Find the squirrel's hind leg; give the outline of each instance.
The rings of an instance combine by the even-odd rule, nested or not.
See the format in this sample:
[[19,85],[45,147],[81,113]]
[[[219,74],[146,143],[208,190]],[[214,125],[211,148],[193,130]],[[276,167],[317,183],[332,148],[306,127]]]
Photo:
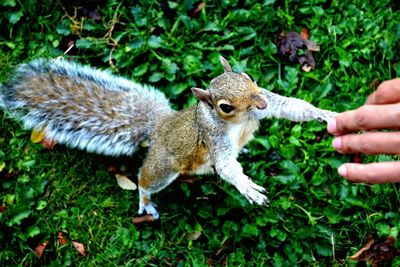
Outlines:
[[151,214],[155,220],[159,219],[159,213],[157,212],[155,204],[151,201],[151,194],[158,192],[167,186],[178,177],[179,173],[177,172],[166,172],[165,169],[161,169],[157,167],[151,166],[153,168],[148,168],[145,163],[138,177],[139,191],[139,207],[138,214],[142,214],[145,210],[147,214]]
[[151,214],[155,220],[159,219],[159,214],[156,209],[155,206],[155,205],[151,200],[151,193],[147,190],[140,187],[139,188],[139,207],[138,214],[141,215],[146,211],[147,214]]

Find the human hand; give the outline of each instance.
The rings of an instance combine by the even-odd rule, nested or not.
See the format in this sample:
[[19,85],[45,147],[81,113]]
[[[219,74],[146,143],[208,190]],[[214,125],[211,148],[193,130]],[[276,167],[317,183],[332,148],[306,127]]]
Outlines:
[[[400,78],[382,82],[374,93],[369,96],[365,104],[357,109],[348,111],[340,114],[333,119],[328,121],[328,131],[336,136],[333,142],[333,147],[340,153],[388,154],[400,154]],[[400,182],[400,162],[386,162],[365,164],[347,163],[340,166],[338,170],[340,175],[354,182],[380,183],[391,182]],[[377,131],[375,130],[387,129],[392,131]]]

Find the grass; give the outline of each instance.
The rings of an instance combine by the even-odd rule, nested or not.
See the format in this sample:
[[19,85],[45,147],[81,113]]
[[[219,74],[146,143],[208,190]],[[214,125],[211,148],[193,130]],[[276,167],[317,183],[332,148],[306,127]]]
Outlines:
[[[231,186],[214,176],[202,177],[194,184],[175,183],[155,196],[162,216],[159,223],[137,227],[131,223],[138,206],[137,192],[121,190],[108,170],[110,165],[126,166],[128,175],[134,180],[145,151],[130,158],[111,158],[89,154],[59,146],[50,151],[30,142],[30,133],[22,130],[21,125],[0,113],[0,206],[8,208],[0,216],[0,266],[54,266],[274,266],[355,266],[356,262],[348,258],[365,244],[369,236],[379,237],[398,236],[400,195],[398,184],[372,185],[351,184],[338,176],[336,169],[341,163],[353,160],[353,156],[338,155],[331,147],[331,137],[326,134],[325,125],[316,122],[294,123],[282,120],[264,120],[256,138],[238,158],[247,174],[269,191],[270,207],[252,206]],[[29,1],[28,5],[19,1],[8,0],[0,2],[4,11],[0,16],[0,46],[2,50],[0,61],[0,80],[5,81],[17,64],[39,57],[62,57],[71,44],[75,44],[65,56],[159,88],[167,94],[177,109],[196,103],[189,87],[206,87],[211,79],[223,71],[217,59],[221,54],[227,58],[236,71],[245,71],[253,76],[260,86],[284,95],[302,98],[322,108],[341,111],[358,107],[375,88],[377,82],[400,76],[399,54],[400,12],[396,1],[263,1],[211,1],[197,8],[201,2],[137,1],[133,4],[110,0],[105,3],[75,2],[77,13],[67,0],[51,4],[44,1]],[[298,65],[281,61],[276,52],[276,39],[281,30],[298,32],[308,27],[313,41],[319,44],[321,51],[315,54],[316,69],[308,73],[301,71]],[[59,231],[66,239],[83,243],[88,255],[82,257],[70,242],[62,245],[57,237]],[[40,244],[47,241],[47,247],[39,260],[33,250]],[[364,162],[398,159],[384,156],[363,157]]]

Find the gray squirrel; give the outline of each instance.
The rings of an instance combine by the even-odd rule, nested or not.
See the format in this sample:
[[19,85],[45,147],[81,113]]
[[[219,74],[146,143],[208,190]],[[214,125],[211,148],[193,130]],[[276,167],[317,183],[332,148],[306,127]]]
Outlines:
[[285,118],[293,121],[326,120],[333,117],[336,113],[320,109],[302,100],[278,95],[260,87],[246,74],[234,72],[226,59],[219,57],[225,72],[212,80],[207,90],[192,87],[193,93],[199,102],[184,110],[178,111],[171,109],[169,102],[163,93],[150,86],[142,85],[97,69],[60,59],[51,60],[39,59],[19,66],[8,82],[0,87],[0,106],[12,117],[21,121],[24,128],[42,131],[46,137],[61,144],[95,153],[116,156],[133,154],[138,145],[145,141],[150,143],[148,154],[138,174],[139,202],[139,214],[147,213],[157,220],[160,216],[151,200],[151,194],[158,192],[167,186],[180,175],[188,175],[216,173],[224,180],[234,185],[250,203],[262,205],[268,203],[264,188],[256,184],[244,173],[240,164],[236,159],[241,148],[252,139],[261,119],[268,117]]

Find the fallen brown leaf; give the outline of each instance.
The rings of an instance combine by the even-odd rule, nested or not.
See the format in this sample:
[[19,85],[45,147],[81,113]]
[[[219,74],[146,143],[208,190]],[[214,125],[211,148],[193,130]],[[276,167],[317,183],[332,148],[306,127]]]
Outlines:
[[186,236],[187,239],[193,241],[197,240],[201,235],[201,231],[197,230],[191,233],[188,233]]
[[83,244],[75,241],[72,241],[73,244],[75,249],[83,256],[86,256],[87,254]]
[[62,232],[58,232],[57,235],[57,237],[60,243],[63,245],[67,244],[68,242],[63,236]]
[[39,143],[44,147],[48,149],[53,149],[54,147],[57,143],[56,141],[47,137],[46,136],[46,131],[40,128],[34,128],[32,131],[31,136],[30,138],[33,143]]
[[310,35],[309,30],[306,28],[302,28],[301,32],[300,33],[301,37],[305,39],[309,39]]
[[53,150],[54,146],[58,143],[53,139],[49,139],[51,138],[44,137],[44,138],[40,143],[42,146],[46,148],[51,150],[52,148]]
[[193,17],[197,16],[200,11],[205,7],[205,3],[204,1],[198,4],[200,5],[196,6],[198,7],[194,9],[191,15]]
[[361,255],[361,254],[370,249],[371,246],[375,241],[373,238],[371,239],[365,244],[363,248],[362,248],[353,255],[349,257],[350,259],[354,260],[358,260]]
[[353,260],[364,261],[369,261],[372,267],[383,266],[391,263],[394,257],[400,254],[399,250],[394,248],[394,244],[395,240],[393,237],[388,237],[384,239],[376,241],[375,239],[371,238],[368,241],[360,250],[353,255],[348,258]]
[[124,175],[116,173],[115,176],[116,179],[118,184],[122,189],[129,190],[136,190],[137,188],[136,184],[133,182],[128,178]]
[[280,33],[277,44],[278,54],[291,62],[298,62],[301,66],[304,71],[308,72],[315,68],[315,61],[313,57],[311,52],[320,50],[319,46],[314,42],[308,40],[309,36],[309,33],[307,29],[303,29],[301,33],[291,32],[286,33],[284,32]]
[[369,86],[370,89],[376,90],[380,84],[381,82],[379,79],[375,78],[371,84]]
[[193,183],[197,182],[197,177],[193,176],[182,176],[184,177],[180,177],[177,181],[181,183],[195,184]]
[[35,128],[35,129],[32,130],[31,136],[30,138],[33,143],[39,143],[43,140],[45,136],[45,132],[43,130]]
[[146,215],[133,218],[133,224],[137,224],[136,225],[148,222],[154,222],[155,220],[153,216],[154,215],[148,214]]
[[38,245],[34,250],[35,253],[39,259],[41,258],[44,251],[46,247],[49,242],[50,241],[47,241],[43,243]]

